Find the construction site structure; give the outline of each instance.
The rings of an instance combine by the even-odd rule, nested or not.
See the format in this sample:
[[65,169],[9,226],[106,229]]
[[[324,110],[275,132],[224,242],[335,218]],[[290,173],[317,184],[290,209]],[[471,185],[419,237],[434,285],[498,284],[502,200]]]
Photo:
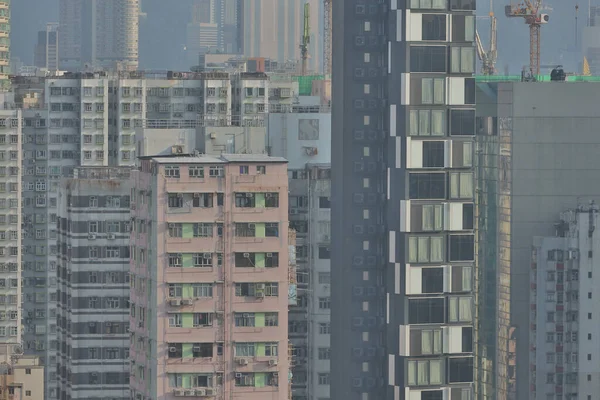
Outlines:
[[518,3],[505,6],[505,13],[507,17],[514,18],[518,17],[523,18],[526,24],[529,25],[530,31],[530,56],[529,69],[530,74],[536,76],[540,74],[540,46],[541,40],[540,36],[541,32],[541,25],[549,22],[549,15],[540,13],[544,8],[542,5],[542,0],[524,0]]
[[331,73],[332,42],[332,0],[324,0],[324,52],[323,56],[324,64],[324,75],[329,76]]
[[304,15],[303,30],[302,41],[300,46],[302,63],[301,66],[301,75],[307,75],[308,56],[309,58],[308,49],[310,42],[310,4],[305,2],[304,9]]
[[478,57],[482,63],[482,75],[495,75],[497,71],[495,66],[497,59],[497,20],[493,11],[493,2],[490,0],[490,8],[489,17],[490,21],[489,44],[489,48],[486,52],[482,43],[478,30],[476,30],[476,48]]

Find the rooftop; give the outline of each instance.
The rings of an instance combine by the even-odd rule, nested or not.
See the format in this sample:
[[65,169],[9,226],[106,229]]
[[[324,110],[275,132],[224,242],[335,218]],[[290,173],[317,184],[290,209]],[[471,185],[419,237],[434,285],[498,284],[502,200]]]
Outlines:
[[150,159],[160,164],[215,164],[238,163],[285,163],[289,162],[285,158],[279,157],[272,157],[265,154],[223,154],[219,156],[201,154],[197,155],[192,154],[188,155],[158,156],[139,157],[142,159]]
[[[522,75],[478,75],[474,77],[477,82],[522,82]],[[600,82],[600,76],[567,75],[566,82]],[[551,82],[550,75],[536,75],[536,82]]]

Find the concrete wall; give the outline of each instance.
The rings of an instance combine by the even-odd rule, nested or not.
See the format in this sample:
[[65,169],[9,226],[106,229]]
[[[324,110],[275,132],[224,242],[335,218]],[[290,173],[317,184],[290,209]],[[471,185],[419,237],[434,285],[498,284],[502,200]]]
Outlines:
[[579,203],[587,204],[590,199],[600,200],[600,145],[598,105],[600,101],[600,86],[593,83],[521,83],[501,84],[513,86],[511,105],[505,111],[511,112],[513,125],[512,144],[512,218],[511,241],[512,245],[511,288],[511,312],[513,324],[517,325],[517,399],[528,400],[528,373],[529,279],[532,241],[534,236],[550,236],[554,234],[553,222],[564,209],[573,208]]

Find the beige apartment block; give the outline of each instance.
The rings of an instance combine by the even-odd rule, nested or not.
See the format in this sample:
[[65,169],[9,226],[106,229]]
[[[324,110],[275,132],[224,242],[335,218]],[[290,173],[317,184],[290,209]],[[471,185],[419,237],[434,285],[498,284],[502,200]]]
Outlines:
[[139,171],[134,171],[132,179],[131,288],[130,304],[131,348],[131,394],[135,400],[160,399],[168,400],[176,397],[257,400],[281,400],[289,397],[288,314],[288,291],[290,285],[288,219],[288,190],[287,161],[282,158],[243,154],[225,154],[220,156],[207,155],[142,157]]
[[22,349],[19,345],[5,344],[0,344],[0,399],[17,400],[44,400],[44,368],[40,363],[38,357],[34,356],[23,355]]

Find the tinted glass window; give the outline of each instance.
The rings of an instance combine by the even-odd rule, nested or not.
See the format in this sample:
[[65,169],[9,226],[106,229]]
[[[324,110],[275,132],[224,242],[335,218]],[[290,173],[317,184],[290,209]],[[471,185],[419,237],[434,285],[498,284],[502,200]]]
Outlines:
[[417,174],[410,174],[409,183],[409,195],[411,199],[442,199],[446,197],[445,180],[445,173],[427,173]]
[[452,21],[452,42],[464,41],[468,41],[472,42],[474,40],[475,24],[474,16],[454,15]]
[[422,293],[443,293],[443,268],[424,268],[422,271]]
[[412,46],[410,52],[411,67],[410,68],[410,72],[446,72],[446,46]]
[[439,390],[435,391],[422,391],[421,394],[421,400],[443,400],[443,391]]
[[452,11],[453,10],[475,10],[476,8],[476,0],[451,0],[450,2]]
[[465,81],[465,104],[475,104],[475,79],[473,78],[466,78]]
[[430,298],[428,299],[409,299],[409,324],[416,324],[444,323],[444,317],[445,313],[444,306],[444,298]]
[[469,110],[450,110],[450,135],[454,136],[459,135],[466,135],[470,136],[475,134],[475,110]]
[[448,362],[449,379],[449,383],[468,382],[472,382],[473,378],[473,357],[465,357],[463,358],[450,358]]
[[468,204],[463,204],[463,229],[473,229],[474,227],[474,204],[470,204],[466,203]]
[[422,40],[433,40],[446,41],[446,14],[422,14]]
[[474,259],[474,235],[452,235],[450,238],[449,252],[450,250],[449,259],[451,261],[470,261]]
[[472,334],[473,328],[469,327],[463,327],[462,330],[462,351],[465,352],[469,352],[473,351],[473,336]]
[[444,141],[423,141],[423,167],[433,167],[444,168]]

